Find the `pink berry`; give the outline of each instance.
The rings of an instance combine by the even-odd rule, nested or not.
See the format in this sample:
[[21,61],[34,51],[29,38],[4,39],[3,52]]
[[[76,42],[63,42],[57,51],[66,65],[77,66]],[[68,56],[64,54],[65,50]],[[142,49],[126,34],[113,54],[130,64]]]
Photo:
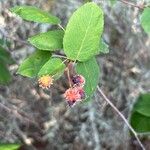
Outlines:
[[69,106],[73,106],[77,101],[82,101],[80,100],[85,99],[85,93],[82,87],[78,86],[75,86],[75,87],[67,89],[65,93],[64,92],[64,96]]

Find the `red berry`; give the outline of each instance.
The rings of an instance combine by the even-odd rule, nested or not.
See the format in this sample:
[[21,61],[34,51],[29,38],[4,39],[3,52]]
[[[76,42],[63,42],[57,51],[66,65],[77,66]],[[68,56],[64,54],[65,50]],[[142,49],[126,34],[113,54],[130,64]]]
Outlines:
[[81,97],[77,88],[75,86],[74,88],[70,88],[67,90],[66,91],[64,94],[65,99],[69,101],[76,101],[80,99]]
[[83,88],[83,87],[78,86],[75,88],[77,88],[81,98],[82,99],[80,100],[85,99],[85,92]]
[[82,87],[78,86],[75,87],[67,89],[65,93],[64,94],[65,99],[66,99],[69,106],[73,106],[77,101],[80,101],[85,98],[85,93]]
[[83,86],[85,83],[85,78],[81,75],[76,75],[72,77],[72,82],[77,85]]

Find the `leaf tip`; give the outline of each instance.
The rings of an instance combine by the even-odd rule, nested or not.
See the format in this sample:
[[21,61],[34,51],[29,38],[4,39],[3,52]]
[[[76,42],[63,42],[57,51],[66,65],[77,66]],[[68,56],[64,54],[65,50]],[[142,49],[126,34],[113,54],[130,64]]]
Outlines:
[[16,6],[14,7],[13,7],[9,9],[12,13],[16,13],[17,14],[21,9],[21,7],[20,6]]

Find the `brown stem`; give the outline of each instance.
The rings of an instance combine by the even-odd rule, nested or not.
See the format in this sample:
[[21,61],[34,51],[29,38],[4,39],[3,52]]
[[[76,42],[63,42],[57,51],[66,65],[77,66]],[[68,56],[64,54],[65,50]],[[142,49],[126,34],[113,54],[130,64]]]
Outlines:
[[144,9],[144,5],[140,5],[142,6],[138,5],[137,5],[133,3],[129,2],[126,0],[118,0],[121,2],[128,5],[141,9]]
[[69,68],[67,66],[67,74],[69,85],[70,89],[72,86],[70,74]]

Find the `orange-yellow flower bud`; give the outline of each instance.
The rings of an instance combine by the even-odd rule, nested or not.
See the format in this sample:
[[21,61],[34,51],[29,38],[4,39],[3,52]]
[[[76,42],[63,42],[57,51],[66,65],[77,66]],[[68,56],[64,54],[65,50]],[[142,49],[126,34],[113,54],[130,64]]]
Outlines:
[[51,76],[47,75],[45,76],[43,76],[39,78],[38,83],[39,81],[39,86],[43,88],[44,89],[50,88],[50,87],[53,83],[53,78]]

